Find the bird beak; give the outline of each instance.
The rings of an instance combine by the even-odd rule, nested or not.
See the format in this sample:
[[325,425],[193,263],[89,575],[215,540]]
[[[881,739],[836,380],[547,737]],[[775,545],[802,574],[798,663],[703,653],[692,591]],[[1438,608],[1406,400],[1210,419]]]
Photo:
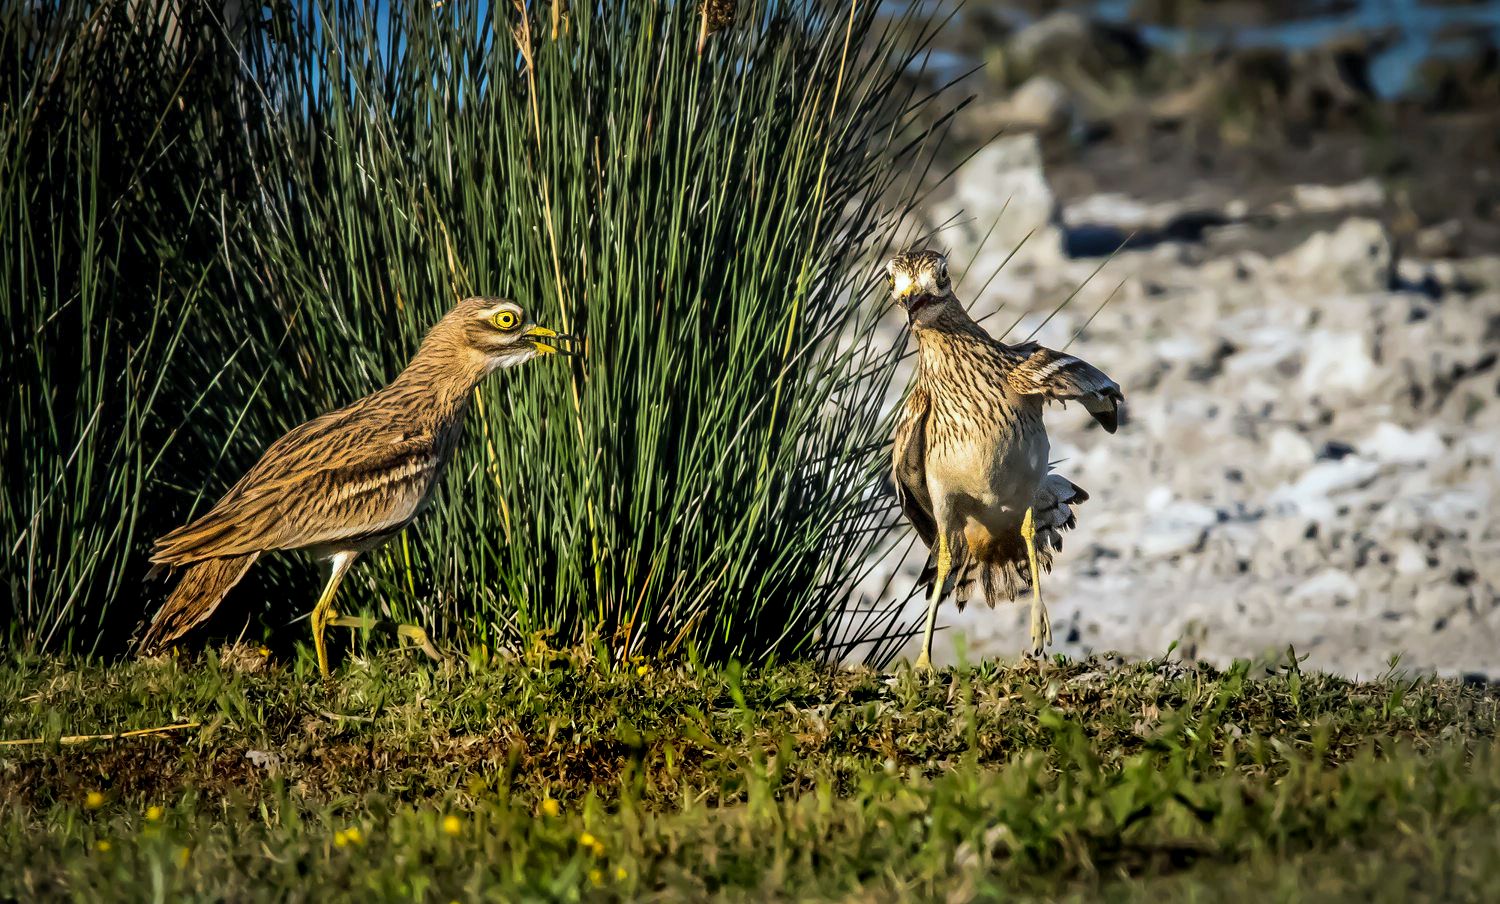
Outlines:
[[914,302],[925,301],[927,296],[919,284],[913,283],[903,291],[897,291],[896,302],[906,315],[909,323],[915,323],[916,308],[914,308]]
[[540,326],[533,326],[521,335],[523,339],[529,340],[540,354],[558,354],[566,356],[575,356],[580,354],[576,349],[562,347],[562,343],[576,341],[578,337],[562,334],[548,328]]

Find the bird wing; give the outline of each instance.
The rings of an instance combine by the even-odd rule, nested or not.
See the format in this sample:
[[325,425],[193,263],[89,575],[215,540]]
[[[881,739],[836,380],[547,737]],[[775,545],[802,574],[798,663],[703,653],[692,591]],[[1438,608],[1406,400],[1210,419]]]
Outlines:
[[255,466],[204,516],[157,539],[151,559],[152,563],[179,565],[210,558],[274,549],[294,549],[387,532],[403,526],[416,513],[442,461],[434,434],[389,421],[364,417],[360,402],[305,423],[273,443]]
[[918,381],[906,401],[894,434],[892,477],[899,503],[904,514],[930,550],[936,541],[936,527],[932,504],[927,487],[925,470],[926,424],[930,403],[928,392]]
[[1108,433],[1115,433],[1119,423],[1119,409],[1124,400],[1120,386],[1101,371],[1079,358],[1032,343],[1010,347],[1011,353],[1023,359],[1007,375],[1011,387],[1019,393],[1041,395],[1050,400],[1063,401],[1078,400]]

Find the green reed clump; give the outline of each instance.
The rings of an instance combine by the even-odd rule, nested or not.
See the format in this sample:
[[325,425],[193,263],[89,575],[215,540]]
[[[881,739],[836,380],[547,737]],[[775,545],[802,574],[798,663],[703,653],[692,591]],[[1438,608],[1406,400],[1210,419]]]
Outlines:
[[[427,326],[462,295],[511,295],[549,325],[588,336],[585,359],[539,361],[481,386],[465,443],[434,510],[402,541],[368,557],[345,587],[344,607],[422,621],[446,635],[502,643],[543,630],[565,641],[599,635],[618,656],[691,644],[710,657],[830,649],[853,582],[888,536],[889,509],[881,488],[886,397],[899,348],[875,339],[874,265],[896,240],[931,145],[915,122],[934,120],[902,78],[926,41],[914,13],[878,19],[875,4],[799,1],[743,4],[735,24],[696,53],[697,21],[691,4],[568,5],[314,3],[272,6],[263,18],[180,29],[198,53],[187,66],[160,60],[142,108],[172,109],[198,125],[145,133],[184,160],[149,176],[141,217],[173,223],[155,246],[119,252],[137,267],[170,260],[175,290],[155,280],[101,288],[92,322],[105,331],[131,311],[167,331],[147,369],[162,389],[130,409],[148,434],[110,436],[140,462],[124,495],[97,498],[96,524],[135,523],[98,574],[45,578],[64,601],[55,621],[79,628],[97,623],[103,606],[141,616],[162,591],[120,583],[143,559],[152,529],[207,506],[282,430],[371,390],[395,373]],[[267,608],[277,625],[306,606],[258,601],[311,599],[311,568],[274,562],[238,593],[240,610]],[[28,476],[65,461],[66,438],[33,446]],[[8,486],[6,517],[19,526],[36,508]],[[69,27],[117,4],[64,4]],[[178,22],[166,0],[142,21]],[[77,541],[59,518],[52,539],[69,548]],[[18,572],[11,583],[30,599],[35,579]],[[84,466],[96,493],[102,452]],[[88,582],[86,600],[65,593]],[[81,75],[67,90],[87,94]]]
[[145,542],[168,522],[169,471],[162,457],[172,431],[184,424],[206,385],[187,376],[220,370],[230,349],[186,369],[185,341],[196,331],[207,288],[226,276],[208,211],[226,197],[236,179],[240,125],[223,101],[232,96],[233,78],[206,62],[228,41],[216,22],[160,15],[145,3],[15,4],[0,10],[0,305],[3,428],[0,432],[0,567],[12,607],[6,633],[30,646],[114,649],[139,619]]

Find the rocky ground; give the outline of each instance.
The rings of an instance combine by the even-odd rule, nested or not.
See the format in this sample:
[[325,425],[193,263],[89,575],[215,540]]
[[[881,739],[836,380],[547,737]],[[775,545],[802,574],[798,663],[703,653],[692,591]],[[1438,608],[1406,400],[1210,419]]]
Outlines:
[[[995,334],[1016,342],[1029,336],[1079,354],[1117,378],[1128,396],[1129,422],[1109,437],[1076,408],[1049,414],[1056,469],[1092,493],[1046,588],[1061,652],[1159,655],[1176,641],[1176,654],[1213,660],[1280,655],[1291,645],[1314,667],[1363,676],[1379,674],[1397,654],[1406,670],[1500,677],[1500,529],[1489,511],[1500,484],[1500,271],[1494,200],[1500,153],[1494,108],[1451,109],[1370,101],[1387,137],[1373,140],[1369,127],[1319,126],[1302,141],[1236,142],[1152,126],[1131,137],[1114,128],[1100,141],[1049,138],[1049,117],[988,145],[966,164],[925,213],[961,282],[957,291]],[[1019,652],[1028,636],[1024,605],[956,612],[949,604],[940,616],[940,659]],[[917,554],[894,556],[865,589],[905,594],[921,563]],[[992,282],[995,269],[1033,228],[1036,232]],[[1015,103],[1019,87],[988,108]]]

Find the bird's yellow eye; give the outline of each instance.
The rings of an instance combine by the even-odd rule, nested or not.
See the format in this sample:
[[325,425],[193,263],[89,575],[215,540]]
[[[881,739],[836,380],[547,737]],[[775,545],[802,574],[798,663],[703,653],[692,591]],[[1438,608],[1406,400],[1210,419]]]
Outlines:
[[507,331],[515,328],[519,321],[518,317],[511,311],[507,310],[503,310],[492,316],[490,320],[491,324],[498,329]]

